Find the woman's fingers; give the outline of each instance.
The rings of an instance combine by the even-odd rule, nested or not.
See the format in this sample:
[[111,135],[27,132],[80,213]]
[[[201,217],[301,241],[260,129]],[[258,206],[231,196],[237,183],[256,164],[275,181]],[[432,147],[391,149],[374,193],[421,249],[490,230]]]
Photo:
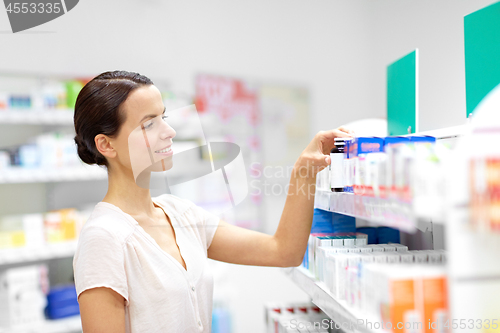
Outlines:
[[338,130],[349,134],[354,135],[355,133],[354,131],[347,127],[343,126],[342,126],[338,128]]
[[340,128],[327,131],[323,131],[318,133],[319,138],[318,142],[320,147],[320,151],[324,154],[329,154],[331,150],[335,145],[334,143],[334,139],[340,137],[346,137],[346,138],[354,136],[354,132],[343,127],[338,127]]
[[344,126],[327,131],[319,131],[311,142],[301,155],[298,161],[298,167],[306,167],[310,170],[314,170],[313,173],[315,174],[326,167],[331,163],[330,154],[331,149],[335,146],[335,138],[342,137],[346,138],[354,136],[354,131]]

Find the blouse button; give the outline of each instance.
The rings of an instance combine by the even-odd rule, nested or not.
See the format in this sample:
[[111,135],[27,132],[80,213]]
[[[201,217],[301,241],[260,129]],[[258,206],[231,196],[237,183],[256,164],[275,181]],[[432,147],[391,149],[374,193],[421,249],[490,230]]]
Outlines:
[[198,321],[198,325],[201,326],[202,326],[202,322],[200,321]]
[[191,291],[195,291],[195,287],[193,285],[191,289],[193,290]]

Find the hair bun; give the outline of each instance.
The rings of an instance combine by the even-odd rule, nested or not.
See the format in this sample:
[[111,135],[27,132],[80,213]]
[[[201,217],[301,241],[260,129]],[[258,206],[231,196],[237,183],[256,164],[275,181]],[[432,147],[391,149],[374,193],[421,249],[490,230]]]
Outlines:
[[77,152],[81,160],[85,163],[90,165],[97,164],[98,162],[95,153],[94,153],[90,150],[82,139],[77,136],[76,135],[74,139],[77,146]]

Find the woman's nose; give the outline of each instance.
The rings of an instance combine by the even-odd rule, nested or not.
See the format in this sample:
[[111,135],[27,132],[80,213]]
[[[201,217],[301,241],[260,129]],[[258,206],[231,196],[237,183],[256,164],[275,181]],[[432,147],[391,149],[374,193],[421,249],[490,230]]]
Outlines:
[[168,123],[164,122],[162,122],[160,137],[162,140],[175,137],[176,133],[176,132]]

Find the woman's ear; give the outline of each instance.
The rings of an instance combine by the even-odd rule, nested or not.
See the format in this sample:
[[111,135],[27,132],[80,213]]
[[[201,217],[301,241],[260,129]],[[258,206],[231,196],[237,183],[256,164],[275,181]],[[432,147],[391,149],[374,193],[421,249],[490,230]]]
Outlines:
[[103,134],[99,134],[94,137],[96,147],[99,152],[105,157],[108,158],[112,158],[116,157],[116,152],[114,148],[112,146],[111,141],[109,137]]

